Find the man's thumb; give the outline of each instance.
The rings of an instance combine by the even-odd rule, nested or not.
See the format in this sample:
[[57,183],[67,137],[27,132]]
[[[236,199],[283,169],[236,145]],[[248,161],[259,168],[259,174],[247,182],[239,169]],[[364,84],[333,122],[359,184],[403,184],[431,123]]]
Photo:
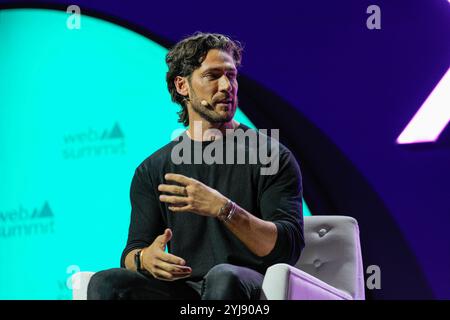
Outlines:
[[160,240],[161,244],[165,246],[171,239],[172,237],[172,233],[171,229],[167,228],[168,229],[165,229],[164,233],[160,236]]

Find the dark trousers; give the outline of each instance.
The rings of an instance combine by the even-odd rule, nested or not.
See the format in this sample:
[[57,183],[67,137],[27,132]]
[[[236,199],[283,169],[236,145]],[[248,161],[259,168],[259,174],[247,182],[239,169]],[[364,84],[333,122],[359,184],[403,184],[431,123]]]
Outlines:
[[117,268],[101,271],[94,274],[89,282],[87,296],[87,300],[111,300],[134,299],[160,300],[164,299],[175,300],[181,299],[190,300],[256,300],[260,298],[261,289],[263,280],[263,275],[251,269],[229,264],[219,264],[210,269],[203,279],[197,282],[189,281],[189,278],[172,281],[165,281],[156,279],[151,276],[147,276],[122,268]]

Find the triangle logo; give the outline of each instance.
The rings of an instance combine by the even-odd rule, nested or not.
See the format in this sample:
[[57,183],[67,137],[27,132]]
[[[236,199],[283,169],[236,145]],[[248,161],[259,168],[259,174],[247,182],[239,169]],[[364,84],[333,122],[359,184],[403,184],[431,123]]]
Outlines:
[[118,123],[119,122],[116,122],[110,134],[109,133],[109,138],[111,139],[115,139],[124,138],[124,136],[122,131]]
[[34,209],[32,217],[35,218],[46,218],[53,217],[54,215],[47,201],[46,201],[43,206],[40,212],[39,213],[37,209]]

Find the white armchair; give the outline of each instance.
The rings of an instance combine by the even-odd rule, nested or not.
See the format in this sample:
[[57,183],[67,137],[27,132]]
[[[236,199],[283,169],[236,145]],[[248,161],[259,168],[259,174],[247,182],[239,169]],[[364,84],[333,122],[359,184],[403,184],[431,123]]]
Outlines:
[[345,216],[306,216],[304,220],[304,232],[306,245],[299,260],[295,266],[284,264],[277,264],[268,268],[263,281],[262,299],[277,300],[365,300],[364,279],[358,225],[356,219]]
[[75,273],[72,277],[72,286],[73,300],[87,300],[87,291],[89,282],[92,276],[95,272],[77,272],[79,273]]

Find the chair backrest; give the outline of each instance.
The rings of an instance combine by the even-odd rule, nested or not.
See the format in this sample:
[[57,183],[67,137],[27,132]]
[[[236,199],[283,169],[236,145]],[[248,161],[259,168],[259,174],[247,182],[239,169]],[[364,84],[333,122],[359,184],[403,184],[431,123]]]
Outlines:
[[299,269],[323,281],[332,286],[349,293],[354,299],[359,300],[365,299],[364,284],[364,273],[362,262],[358,223],[354,218],[346,216],[304,216],[304,232],[306,245],[296,266]]

